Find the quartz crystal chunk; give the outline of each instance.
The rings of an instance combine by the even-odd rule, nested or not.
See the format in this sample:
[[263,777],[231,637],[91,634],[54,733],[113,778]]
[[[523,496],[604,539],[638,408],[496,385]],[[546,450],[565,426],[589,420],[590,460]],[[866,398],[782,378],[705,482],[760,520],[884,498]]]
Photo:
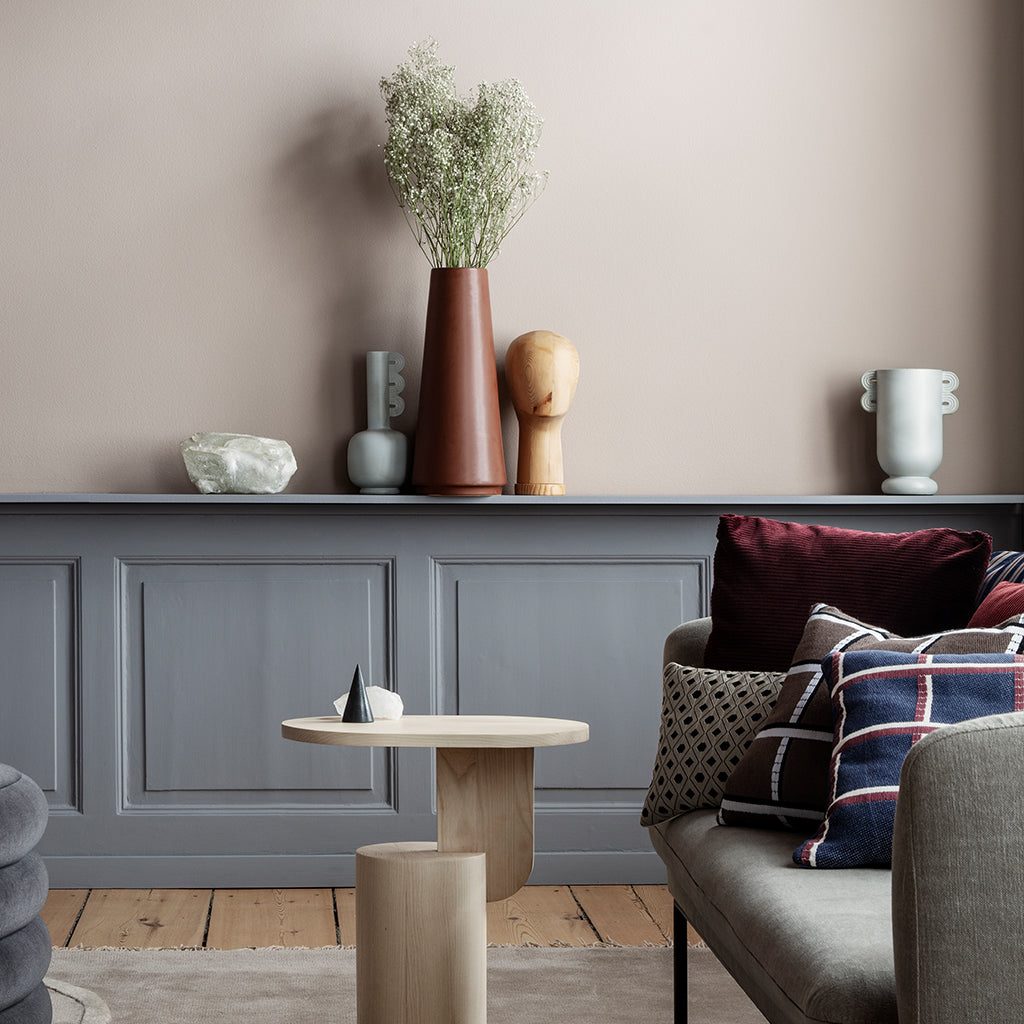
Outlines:
[[[404,703],[399,694],[379,686],[369,686],[364,689],[374,719],[395,720],[402,718],[404,710]],[[338,715],[343,715],[348,697],[347,693],[334,702]]]
[[189,477],[200,493],[265,494],[278,493],[285,488],[297,468],[296,460],[289,444],[284,441],[244,434],[220,433],[197,433],[181,443],[180,447]]

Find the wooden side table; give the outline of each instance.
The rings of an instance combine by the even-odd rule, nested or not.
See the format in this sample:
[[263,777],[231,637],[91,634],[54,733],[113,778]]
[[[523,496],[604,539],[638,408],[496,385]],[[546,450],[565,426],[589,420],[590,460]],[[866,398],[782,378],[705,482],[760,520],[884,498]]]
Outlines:
[[282,725],[283,737],[302,742],[359,746],[436,748],[437,843],[380,843],[356,851],[357,924],[357,1018],[360,1024],[420,1024],[424,1021],[482,1024],[486,1021],[486,903],[508,898],[527,881],[533,866],[533,750],[537,747],[585,742],[590,736],[587,723],[558,719],[500,716],[407,716],[395,721],[379,720],[369,724],[343,723],[335,716],[286,720]]

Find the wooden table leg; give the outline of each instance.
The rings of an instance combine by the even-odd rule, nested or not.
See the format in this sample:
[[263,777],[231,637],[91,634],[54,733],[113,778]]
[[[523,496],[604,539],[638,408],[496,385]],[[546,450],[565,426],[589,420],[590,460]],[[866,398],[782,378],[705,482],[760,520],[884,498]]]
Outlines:
[[357,1024],[486,1024],[486,944],[485,857],[483,853],[443,853],[434,843],[407,843],[370,845],[356,850],[356,894]]
[[526,883],[532,870],[534,854],[534,752],[532,747],[515,748],[438,748],[436,752],[438,849],[443,852],[469,852],[482,851],[486,854],[487,902],[508,898]]

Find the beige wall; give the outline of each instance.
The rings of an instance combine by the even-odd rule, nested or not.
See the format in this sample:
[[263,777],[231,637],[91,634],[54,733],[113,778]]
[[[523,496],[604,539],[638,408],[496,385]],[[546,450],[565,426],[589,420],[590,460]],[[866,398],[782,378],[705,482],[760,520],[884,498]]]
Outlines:
[[[396,348],[410,361],[409,409],[397,426],[412,431],[428,269],[387,189],[379,162],[384,122],[377,84],[413,42],[433,34],[466,90],[482,79],[520,78],[546,121],[539,164],[552,172],[548,189],[489,268],[499,360],[513,336],[544,327],[572,337],[581,353],[581,385],[564,430],[567,483],[574,494],[837,493],[878,490],[871,417],[858,407],[860,373],[879,366],[934,365],[961,375],[961,411],[945,420],[946,459],[937,477],[943,492],[1024,491],[1024,365],[1021,5],[1012,0],[515,0],[2,0],[0,33],[0,491],[188,491],[176,444],[196,429],[255,432],[290,440],[300,463],[292,491],[349,490],[337,457],[363,421],[362,352]],[[507,409],[506,457],[514,479],[516,421]]]

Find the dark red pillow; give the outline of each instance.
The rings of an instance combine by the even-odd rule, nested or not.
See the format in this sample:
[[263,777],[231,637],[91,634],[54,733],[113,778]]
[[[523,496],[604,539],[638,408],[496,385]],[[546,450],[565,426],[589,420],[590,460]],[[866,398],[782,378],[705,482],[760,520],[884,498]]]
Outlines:
[[971,616],[993,546],[988,534],[940,528],[898,534],[865,532],[826,526],[781,522],[758,517],[727,514],[719,519],[711,600],[712,628],[705,654],[706,667],[739,670],[787,671],[813,605],[820,602],[840,607],[848,614],[904,636],[917,636],[965,626]]
[[1010,618],[1024,613],[1024,584],[1006,581],[997,584],[977,608],[968,624],[971,628],[992,628],[1000,625]]

